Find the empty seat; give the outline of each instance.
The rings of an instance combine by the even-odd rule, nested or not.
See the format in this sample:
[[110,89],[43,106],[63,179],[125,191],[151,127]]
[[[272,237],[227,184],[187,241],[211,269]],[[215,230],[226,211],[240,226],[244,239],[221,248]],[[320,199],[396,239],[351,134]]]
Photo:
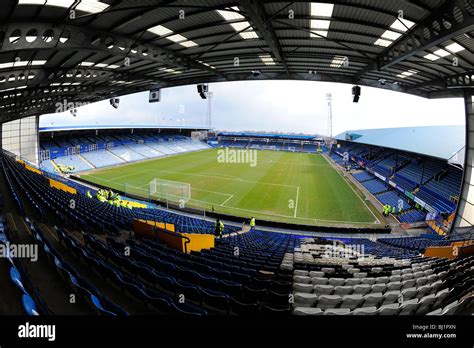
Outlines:
[[333,293],[334,289],[334,287],[330,285],[316,285],[314,286],[314,290],[313,292],[318,295],[329,295]]
[[337,295],[347,295],[352,293],[353,289],[353,287],[351,286],[336,286],[334,289],[334,294]]
[[362,305],[362,307],[370,307],[374,306],[377,307],[382,301],[384,297],[381,293],[377,293],[375,294],[369,294],[364,296],[365,301],[364,302]]
[[325,275],[325,273],[321,271],[310,271],[309,274],[310,277],[324,277]]
[[403,274],[402,273],[402,271],[400,270],[392,270],[392,276],[399,275]]
[[417,309],[419,305],[418,300],[419,299],[411,299],[413,300],[403,301],[400,307],[400,310],[399,315],[413,315],[414,313]]
[[315,305],[317,301],[318,297],[317,295],[308,293],[294,293],[294,307],[311,307]]
[[328,285],[336,286],[340,286],[345,284],[345,279],[343,278],[330,278],[328,283],[330,284]]
[[409,279],[411,280],[406,280],[402,281],[402,288],[400,289],[404,289],[414,287],[414,286],[416,282],[414,279]]
[[311,279],[311,283],[314,285],[327,285],[328,283],[328,278],[320,277],[312,277]]
[[371,286],[367,284],[360,284],[362,285],[358,285],[354,286],[354,290],[353,294],[359,294],[364,295],[370,292],[371,288]]
[[405,301],[410,300],[414,298],[418,292],[419,291],[415,288],[414,287],[410,288],[404,289],[400,292],[402,293],[402,297],[403,301]]
[[439,280],[431,284],[431,292],[434,293],[438,291],[441,287],[443,283],[441,280]]
[[323,315],[323,310],[319,308],[301,307],[297,307],[293,310],[293,314],[296,315],[304,316],[307,315]]
[[374,273],[379,273],[383,271],[383,268],[379,267],[375,267],[371,268],[371,271]]
[[314,292],[313,291],[313,285],[311,284],[306,284],[294,283],[293,286],[293,290],[297,292],[310,293]]
[[444,289],[436,293],[435,297],[436,297],[435,303],[434,303],[432,308],[434,309],[439,307],[443,305],[444,300],[445,300],[449,293],[449,289]]
[[324,311],[324,315],[347,315],[351,313],[350,309],[346,308],[329,308]]
[[311,277],[307,276],[294,276],[293,278],[293,282],[298,283],[304,284],[308,284],[311,283]]
[[400,275],[392,275],[391,277],[390,275],[389,282],[401,282],[402,278],[402,276]]
[[323,309],[334,308],[338,306],[342,301],[342,297],[338,295],[321,295],[318,300],[317,307]]
[[377,277],[376,280],[376,284],[384,284],[388,283],[390,279],[388,279],[390,278],[385,276],[383,277]]
[[373,306],[371,307],[356,308],[353,312],[353,315],[374,315],[378,314],[378,311],[376,307]]
[[374,284],[373,286],[372,284],[371,292],[374,293],[382,293],[386,291],[387,287],[387,285],[383,284]]
[[423,315],[427,314],[430,310],[431,307],[436,300],[436,297],[433,293],[422,298],[419,302],[420,305],[419,306],[415,314],[418,315]]
[[399,312],[400,308],[400,307],[398,303],[394,303],[390,304],[382,305],[383,306],[379,307],[379,314],[382,315],[395,315]]
[[417,287],[423,286],[423,285],[427,284],[428,281],[427,277],[422,276],[417,278],[416,279],[416,283],[415,283]]
[[335,269],[334,268],[324,267],[326,268],[321,268],[321,271],[325,273],[326,274],[333,274],[335,273]]
[[420,299],[421,298],[430,293],[431,293],[431,289],[432,289],[430,285],[422,285],[424,286],[417,287],[418,292],[416,296],[416,297]]
[[353,309],[358,307],[364,302],[364,298],[359,294],[355,295],[346,295],[342,297],[341,309],[342,307],[345,308]]
[[349,268],[348,267],[347,272],[351,274],[358,273],[360,272],[360,269],[356,268]]
[[386,291],[384,294],[384,299],[382,305],[392,304],[399,301],[400,295],[401,297],[401,292],[398,290],[393,290],[391,291]]
[[427,277],[433,274],[434,274],[434,270],[430,269],[428,269],[424,271],[425,278],[426,277]]
[[372,285],[376,283],[376,282],[375,278],[362,278],[361,280],[361,284],[365,284]]
[[308,276],[309,272],[305,270],[294,270],[293,275],[296,276]]
[[358,272],[353,274],[354,278],[366,278],[367,276],[367,272]]
[[347,286],[352,286],[359,285],[361,283],[361,279],[357,278],[347,278],[345,284]]
[[387,291],[400,290],[402,288],[403,284],[399,281],[395,282],[391,282],[387,284]]
[[411,273],[409,274],[403,274],[402,277],[402,282],[407,280],[411,280],[414,279],[414,275]]

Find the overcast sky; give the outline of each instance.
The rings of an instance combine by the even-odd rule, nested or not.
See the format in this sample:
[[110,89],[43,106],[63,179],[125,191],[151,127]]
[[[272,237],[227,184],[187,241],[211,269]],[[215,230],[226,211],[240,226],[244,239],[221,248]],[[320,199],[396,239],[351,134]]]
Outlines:
[[[362,86],[361,97],[358,104],[352,102],[351,85],[320,82],[298,81],[253,81],[249,82],[231,82],[210,84],[210,89],[213,93],[212,108],[212,126],[219,130],[242,131],[240,130],[291,132],[327,135],[328,108],[325,93],[333,93],[333,136],[348,130],[362,129],[434,125],[465,125],[464,105],[462,99],[440,99],[430,100],[406,94]],[[40,126],[84,125],[131,125],[136,124],[204,126],[207,112],[207,100],[201,100],[194,85],[190,86],[162,89],[161,102],[155,103],[148,103],[148,92],[135,94],[120,98],[120,105],[118,109],[112,108],[107,100],[78,108],[76,118],[68,112],[47,115],[43,115],[40,120]]]

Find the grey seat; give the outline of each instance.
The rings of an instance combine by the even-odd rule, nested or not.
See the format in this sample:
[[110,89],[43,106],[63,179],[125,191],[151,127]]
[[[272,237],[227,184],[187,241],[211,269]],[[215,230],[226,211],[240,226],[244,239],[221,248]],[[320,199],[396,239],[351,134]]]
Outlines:
[[414,279],[409,279],[411,280],[406,280],[402,281],[402,288],[400,289],[404,289],[414,287],[416,282]]
[[427,276],[426,275],[427,283],[433,283],[437,281],[438,281],[438,275],[436,274],[432,274]]
[[455,314],[456,311],[459,305],[459,303],[457,300],[453,302],[444,307],[442,311],[442,315],[451,315]]
[[431,289],[432,289],[430,285],[422,285],[424,286],[417,287],[418,292],[416,296],[416,297],[420,299],[426,295],[431,293]]
[[359,307],[364,301],[364,299],[362,295],[358,294],[354,295],[346,295],[342,297],[341,309],[342,308],[346,308],[353,309]]
[[293,275],[296,276],[308,276],[309,272],[306,270],[294,270]]
[[361,279],[357,278],[347,278],[345,284],[345,285],[349,286],[353,286],[358,285],[361,283]]
[[384,297],[383,294],[379,293],[373,294],[372,293],[364,296],[365,300],[365,301],[362,305],[362,307],[370,307],[374,306],[377,307],[382,301]]
[[320,277],[312,277],[311,279],[311,283],[314,285],[327,285],[328,283],[328,278]]
[[424,297],[419,301],[420,305],[415,313],[417,315],[425,315],[429,312],[431,307],[436,300],[436,298],[434,294],[431,294]]
[[359,294],[364,295],[370,292],[371,288],[371,286],[367,284],[362,284],[354,286],[354,294]]
[[315,285],[314,288],[313,292],[317,295],[329,295],[333,293],[334,291],[334,287],[330,285]]
[[414,275],[411,273],[407,274],[403,274],[402,277],[402,282],[407,280],[411,280],[414,279]]
[[360,269],[356,268],[351,268],[347,269],[347,272],[351,274],[359,273],[360,271]]
[[361,280],[361,284],[365,284],[372,285],[376,283],[376,282],[375,278],[362,278]]
[[309,315],[309,316],[314,315],[323,315],[323,310],[319,308],[301,307],[297,307],[293,310],[293,314],[296,315],[304,316]]
[[321,271],[325,273],[326,274],[331,274],[335,273],[335,269],[334,268],[324,267],[326,268],[321,268]]
[[424,285],[428,283],[428,281],[427,277],[421,276],[422,277],[416,278],[416,283],[415,283],[417,287],[423,286]]
[[390,304],[382,305],[383,306],[379,307],[379,314],[382,315],[395,315],[399,312],[400,308],[400,307],[398,303],[394,303]]
[[308,293],[302,293],[296,292],[298,293],[294,293],[294,307],[310,307],[314,306],[317,302],[318,297],[316,294]]
[[293,282],[298,283],[304,284],[308,284],[311,283],[311,277],[307,276],[294,276],[293,278]]
[[387,291],[400,290],[402,288],[403,284],[399,281],[395,282],[391,282],[387,284]]
[[334,294],[337,295],[348,295],[352,293],[353,291],[353,287],[351,286],[336,286],[334,289]]
[[401,272],[402,275],[412,274],[412,269],[410,268],[404,268],[406,269],[402,269]]
[[371,293],[382,293],[386,291],[387,287],[387,285],[383,284],[374,284],[371,289]]
[[431,292],[434,293],[438,291],[441,287],[443,283],[441,280],[439,280],[431,284]]
[[416,271],[418,272],[414,272],[414,279],[417,280],[423,277],[424,279],[424,272],[422,271]]
[[378,313],[378,311],[376,307],[372,306],[373,307],[367,307],[357,308],[353,311],[353,315],[377,315]]
[[312,293],[313,291],[313,287],[315,287],[311,284],[305,284],[297,283],[293,283],[293,289],[295,292]]
[[389,277],[383,276],[385,277],[377,277],[376,280],[376,284],[385,284],[389,282]]
[[402,276],[400,275],[392,275],[391,277],[390,275],[389,282],[401,282],[402,278]]
[[342,297],[338,295],[321,295],[318,300],[317,307],[323,309],[334,308],[338,306],[342,301]]
[[379,267],[372,267],[371,270],[373,273],[379,273],[383,271],[383,268]]
[[425,278],[426,277],[427,277],[433,274],[434,274],[434,270],[430,269],[428,269],[424,271]]
[[324,277],[325,273],[324,275],[324,272],[320,271],[310,271],[309,274],[310,277]]
[[398,303],[401,292],[398,290],[394,290],[390,291],[386,291],[384,294],[384,297],[382,305],[386,305],[396,303]]
[[324,311],[324,315],[349,315],[351,311],[347,308],[329,308]]
[[400,309],[399,315],[413,315],[413,314],[417,309],[419,305],[418,299],[413,299],[411,300],[405,301],[401,304]]
[[402,273],[402,271],[400,270],[392,270],[392,276],[397,275],[401,275]]
[[329,285],[336,286],[341,286],[345,284],[345,279],[343,278],[330,278],[329,281]]
[[433,308],[437,308],[443,305],[444,300],[445,300],[449,293],[449,289],[446,288],[436,293],[435,298],[436,296],[436,300],[434,304],[433,303]]
[[418,292],[419,291],[415,288],[413,287],[411,288],[403,289],[401,292],[403,297],[403,301],[405,301],[410,300],[414,298]]
[[358,273],[353,273],[354,278],[366,278],[367,276],[367,272],[356,272]]

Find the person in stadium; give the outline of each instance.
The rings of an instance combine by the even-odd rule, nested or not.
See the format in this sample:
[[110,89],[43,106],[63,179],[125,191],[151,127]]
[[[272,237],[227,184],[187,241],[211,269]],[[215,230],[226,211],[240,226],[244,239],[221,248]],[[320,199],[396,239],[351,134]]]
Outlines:
[[394,205],[392,208],[392,211],[391,211],[394,216],[396,213],[396,209]]
[[224,225],[220,219],[217,219],[215,225],[215,235],[220,238],[222,235],[224,229]]
[[93,198],[91,192],[88,190],[86,194],[87,197],[89,198]]
[[255,218],[252,216],[250,220],[250,224],[249,222],[250,227],[250,231],[254,231],[255,229]]

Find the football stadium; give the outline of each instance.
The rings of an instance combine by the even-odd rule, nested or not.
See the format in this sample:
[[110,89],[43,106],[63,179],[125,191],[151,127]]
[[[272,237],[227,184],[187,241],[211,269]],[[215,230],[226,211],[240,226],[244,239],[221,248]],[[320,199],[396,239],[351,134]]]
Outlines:
[[[71,327],[83,327],[119,341],[148,325],[169,327],[177,337],[189,321],[194,337],[202,337],[196,322],[218,319],[205,328],[240,324],[225,322],[245,318],[256,327],[267,323],[302,332],[318,326],[320,335],[338,335],[337,327],[357,336],[356,319],[395,341],[407,343],[411,334],[425,334],[423,342],[438,337],[446,344],[471,343],[468,332],[474,312],[474,2],[470,0],[261,1],[243,0],[4,0],[0,14],[0,273],[0,317],[15,317],[15,329],[4,323],[6,344],[72,340]],[[466,324],[431,326],[429,335],[416,324],[440,324],[442,319],[470,321]],[[53,330],[41,334],[32,322],[44,324]],[[305,104],[298,104],[304,95],[311,95]],[[85,336],[73,339],[85,345]]]

